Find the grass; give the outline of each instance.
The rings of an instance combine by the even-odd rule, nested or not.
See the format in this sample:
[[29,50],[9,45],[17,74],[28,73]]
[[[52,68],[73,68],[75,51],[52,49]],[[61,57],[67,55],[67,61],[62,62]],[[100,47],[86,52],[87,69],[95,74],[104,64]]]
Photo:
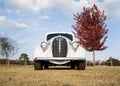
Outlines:
[[73,70],[66,68],[68,67],[56,68],[58,67],[47,69],[49,70],[39,70],[35,71],[33,67],[33,65],[29,66],[28,66],[10,65],[9,67],[0,65],[0,86],[119,86],[120,84],[120,67],[116,66],[116,67],[105,66],[87,67],[86,70]]

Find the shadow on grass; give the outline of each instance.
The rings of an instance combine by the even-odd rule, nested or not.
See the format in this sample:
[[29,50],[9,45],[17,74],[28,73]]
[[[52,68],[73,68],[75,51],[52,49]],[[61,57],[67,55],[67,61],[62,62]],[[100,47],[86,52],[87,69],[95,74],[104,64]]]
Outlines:
[[69,68],[71,67],[67,67],[61,66],[63,67],[59,66],[54,66],[50,67],[47,69],[44,70],[76,70],[74,69]]
[[74,69],[66,68],[49,68],[46,70],[72,70]]

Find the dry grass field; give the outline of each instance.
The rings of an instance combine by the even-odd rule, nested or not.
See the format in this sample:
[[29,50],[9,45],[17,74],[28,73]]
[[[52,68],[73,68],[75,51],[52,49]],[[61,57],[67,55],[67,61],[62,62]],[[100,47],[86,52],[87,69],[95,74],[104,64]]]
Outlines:
[[86,70],[72,70],[66,67],[56,67],[45,70],[42,70],[36,71],[33,69],[33,65],[28,66],[10,65],[10,67],[0,65],[0,86],[120,86],[120,67],[116,66],[116,67],[105,66],[87,67]]

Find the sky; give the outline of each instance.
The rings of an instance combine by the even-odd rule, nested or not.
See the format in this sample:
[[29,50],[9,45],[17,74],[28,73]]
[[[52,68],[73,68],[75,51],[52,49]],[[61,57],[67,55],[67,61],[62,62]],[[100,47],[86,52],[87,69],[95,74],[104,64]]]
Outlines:
[[[74,31],[71,25],[74,25],[76,21],[74,19],[74,14],[79,13],[81,13],[84,6],[86,7],[90,7],[94,5],[92,4],[96,4],[97,5],[99,10],[103,11],[104,10],[107,17],[105,24],[106,23],[107,24],[107,28],[109,31],[107,35],[108,35],[108,39],[106,40],[105,45],[109,47],[106,50],[102,51],[96,51],[96,60],[106,60],[110,58],[108,57],[112,57],[120,60],[120,4],[119,6],[120,0],[0,0],[0,34],[5,35],[6,35],[16,41],[17,45],[17,46],[19,49],[16,54],[17,55],[11,56],[10,55],[10,59],[18,59],[21,53],[27,53],[30,59],[33,60],[33,55],[34,51],[37,46],[40,46],[40,42],[44,41],[45,37],[44,37],[46,33],[51,32],[62,31],[66,32],[70,32]],[[92,60],[92,52],[86,52],[86,57],[88,60]]]

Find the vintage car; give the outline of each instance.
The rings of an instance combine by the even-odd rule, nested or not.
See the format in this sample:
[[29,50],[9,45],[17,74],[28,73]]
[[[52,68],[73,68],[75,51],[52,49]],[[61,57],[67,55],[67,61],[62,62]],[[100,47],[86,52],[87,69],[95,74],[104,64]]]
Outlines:
[[71,69],[85,70],[86,62],[85,53],[85,49],[80,46],[82,45],[80,45],[76,42],[73,34],[69,32],[49,32],[51,33],[47,33],[45,37],[45,42],[41,42],[40,46],[35,49],[34,56],[34,69],[37,70],[48,69],[50,65],[51,66],[62,65],[70,66]]

